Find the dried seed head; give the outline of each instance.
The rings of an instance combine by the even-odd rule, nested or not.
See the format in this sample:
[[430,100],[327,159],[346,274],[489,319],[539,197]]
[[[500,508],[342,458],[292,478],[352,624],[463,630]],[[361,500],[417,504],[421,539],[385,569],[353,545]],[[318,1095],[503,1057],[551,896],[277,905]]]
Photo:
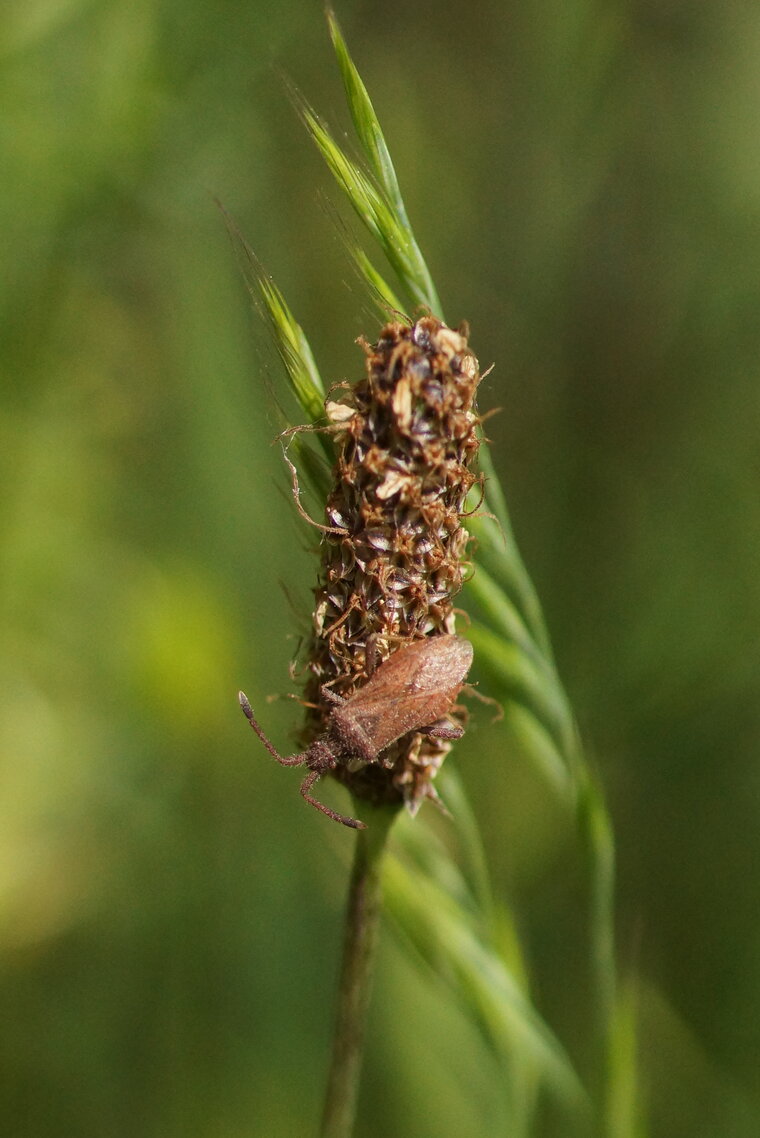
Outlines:
[[[453,599],[463,583],[468,535],[461,521],[465,498],[476,477],[469,468],[479,449],[475,395],[480,376],[477,361],[467,345],[467,330],[454,331],[429,315],[411,325],[392,323],[384,327],[375,346],[360,341],[367,357],[365,378],[325,406],[338,443],[333,484],[325,509],[328,523],[347,532],[324,534],[305,696],[311,704],[303,739],[308,744],[328,727],[333,705],[322,691],[324,685],[338,696],[351,697],[366,681],[377,663],[416,640],[454,633]],[[357,795],[380,803],[402,799],[413,812],[426,796],[435,796],[430,783],[451,744],[413,731],[388,747],[376,762],[353,761],[332,770]]]

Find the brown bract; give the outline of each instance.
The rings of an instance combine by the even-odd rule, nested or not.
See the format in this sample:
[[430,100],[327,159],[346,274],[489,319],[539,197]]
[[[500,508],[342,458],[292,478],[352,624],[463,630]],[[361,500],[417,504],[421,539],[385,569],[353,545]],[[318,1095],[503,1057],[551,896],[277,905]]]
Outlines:
[[[467,345],[466,328],[456,332],[429,315],[412,324],[388,323],[374,346],[360,340],[367,357],[365,378],[325,406],[335,432],[337,449],[333,486],[326,505],[326,520],[339,531],[323,534],[322,565],[317,589],[305,697],[311,704],[303,739],[306,744],[327,729],[334,706],[322,688],[348,698],[364,685],[377,664],[416,640],[454,633],[453,599],[461,588],[468,566],[465,555],[468,535],[462,521],[465,499],[476,477],[470,468],[479,448],[475,394],[480,377],[477,360]],[[431,782],[451,743],[412,732],[390,745],[379,762],[350,761],[332,770],[357,795],[379,803],[403,799],[413,812],[425,796],[433,796]]]

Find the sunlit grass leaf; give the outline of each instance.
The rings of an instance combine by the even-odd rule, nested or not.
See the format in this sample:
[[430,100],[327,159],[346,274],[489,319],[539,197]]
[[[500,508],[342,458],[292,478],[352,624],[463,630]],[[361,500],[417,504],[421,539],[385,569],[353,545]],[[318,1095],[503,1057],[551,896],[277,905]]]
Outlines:
[[525,619],[515,603],[502,586],[492,578],[482,564],[478,561],[477,569],[466,583],[465,594],[474,609],[488,627],[502,635],[505,640],[513,644],[543,673],[549,682],[553,682],[552,667],[545,655],[536,643],[526,624]]
[[412,297],[417,297],[416,303],[424,304],[434,314],[442,318],[442,309],[433,280],[410,225],[393,163],[384,135],[365,86],[351,57],[334,13],[329,9],[327,15],[331,37],[342,76],[348,104],[354,126],[368,164],[384,194],[394,219],[393,230],[386,235],[386,240],[391,242],[396,234],[403,234],[405,250],[404,262],[399,276]]
[[484,920],[490,923],[493,911],[493,899],[485,849],[477,819],[467,796],[456,768],[450,764],[445,764],[438,776],[437,785],[447,809],[456,820],[456,833],[459,844],[459,859],[470,891]]
[[619,999],[616,1006],[612,1032],[609,1058],[610,1066],[610,1091],[608,1097],[606,1113],[606,1132],[609,1138],[645,1138],[647,1131],[642,1118],[641,1088],[639,1084],[638,1029],[638,984],[633,977],[622,984]]
[[[325,389],[308,340],[302,328],[295,318],[281,291],[267,272],[234,220],[217,200],[218,206],[223,215],[243,275],[255,306],[266,322],[281,361],[292,392],[301,408],[308,424],[312,425],[324,417],[324,405]],[[333,452],[328,440],[320,440],[327,457],[331,460]]]
[[562,1046],[530,1002],[520,983],[493,945],[480,908],[451,859],[429,831],[424,832],[405,824],[396,836],[404,859],[388,858],[385,871],[385,906],[402,935],[414,949],[416,955],[473,1019],[496,1058],[509,1066],[519,1055],[572,1112],[585,1112],[588,1108],[585,1092]]
[[364,251],[357,243],[349,247],[349,252],[353,259],[360,275],[364,280],[369,289],[382,316],[387,319],[390,313],[403,313],[404,309],[400,300],[395,293],[372,263],[370,259]]
[[324,388],[308,341],[301,327],[295,319],[280,290],[271,278],[261,273],[258,277],[259,291],[268,317],[274,340],[288,376],[293,391],[303,411],[308,423],[314,423],[324,417]]
[[336,180],[344,192],[359,219],[380,246],[409,298],[408,308],[422,306],[436,313],[439,307],[436,296],[431,295],[429,280],[420,270],[418,251],[408,228],[401,222],[384,193],[368,172],[346,154],[333,137],[327,126],[303,99],[298,98],[299,111],[306,126]]
[[[484,445],[479,456],[481,470],[486,474],[486,494],[484,507],[468,520],[468,528],[476,540],[478,565],[487,569],[494,581],[511,601],[535,644],[545,658],[551,662],[553,654],[539,599],[518,549],[497,474],[493,467],[488,449]],[[489,509],[495,517],[487,516]]]
[[574,726],[563,690],[548,679],[545,666],[504,637],[501,631],[473,619],[467,631],[475,649],[479,672],[486,675],[492,682],[491,693],[503,704],[509,701],[517,701],[530,711],[547,732],[569,766],[574,744]]
[[348,104],[354,126],[363,149],[378,182],[384,189],[399,218],[408,224],[406,212],[392,159],[381,128],[365,86],[349,53],[334,11],[328,8],[327,15],[330,34],[342,76]]

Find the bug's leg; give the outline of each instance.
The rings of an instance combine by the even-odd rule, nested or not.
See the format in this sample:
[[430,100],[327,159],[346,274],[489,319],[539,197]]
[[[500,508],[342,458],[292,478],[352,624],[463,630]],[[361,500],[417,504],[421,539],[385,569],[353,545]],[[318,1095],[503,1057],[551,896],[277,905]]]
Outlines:
[[491,722],[494,723],[504,719],[504,710],[502,705],[499,701],[480,692],[476,686],[468,683],[464,689],[466,695],[474,697],[483,703],[489,704],[497,710]]
[[443,718],[428,726],[418,728],[419,733],[434,738],[445,740],[455,740],[461,738],[464,733],[464,728],[458,725],[453,724],[448,720]]
[[351,818],[334,811],[316,799],[309,793],[312,787],[319,778],[322,772],[318,770],[312,770],[305,777],[300,788],[300,793],[308,803],[333,820],[353,829],[366,829],[366,824],[357,819]]
[[321,689],[321,694],[324,699],[337,706],[345,702],[345,697],[341,696],[325,685],[323,685]]
[[240,705],[252,728],[271,755],[283,766],[293,766],[302,765],[306,760],[306,754],[300,754],[287,758],[280,755],[274,746],[266,736],[254,716],[249,700],[243,692],[239,692],[239,699]]

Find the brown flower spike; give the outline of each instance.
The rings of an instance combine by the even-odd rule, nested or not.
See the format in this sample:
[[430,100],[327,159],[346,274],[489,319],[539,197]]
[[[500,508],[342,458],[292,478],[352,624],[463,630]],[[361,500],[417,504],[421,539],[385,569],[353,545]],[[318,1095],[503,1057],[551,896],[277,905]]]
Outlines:
[[[327,501],[320,582],[317,588],[305,697],[309,709],[302,739],[308,749],[289,764],[305,763],[310,769],[301,790],[311,803],[350,826],[357,822],[324,808],[308,792],[318,777],[329,770],[357,796],[378,804],[403,801],[413,813],[425,797],[435,798],[432,781],[453,739],[462,733],[453,705],[465,679],[471,657],[470,646],[455,636],[453,599],[462,586],[467,564],[464,559],[468,536],[462,521],[465,499],[476,478],[470,468],[479,448],[475,394],[480,377],[477,360],[467,345],[467,329],[453,330],[429,315],[412,324],[389,323],[374,346],[361,342],[367,356],[366,377],[325,408],[338,445],[333,486]],[[438,669],[435,705],[410,718],[403,734],[377,726],[372,749],[350,746],[336,720],[364,714],[375,692],[380,702],[408,699],[415,672],[427,666]],[[271,753],[281,759],[259,728],[246,700],[243,709]],[[424,648],[437,638],[446,638],[441,650]],[[379,718],[396,715],[387,702]],[[332,747],[329,762],[319,748]]]

